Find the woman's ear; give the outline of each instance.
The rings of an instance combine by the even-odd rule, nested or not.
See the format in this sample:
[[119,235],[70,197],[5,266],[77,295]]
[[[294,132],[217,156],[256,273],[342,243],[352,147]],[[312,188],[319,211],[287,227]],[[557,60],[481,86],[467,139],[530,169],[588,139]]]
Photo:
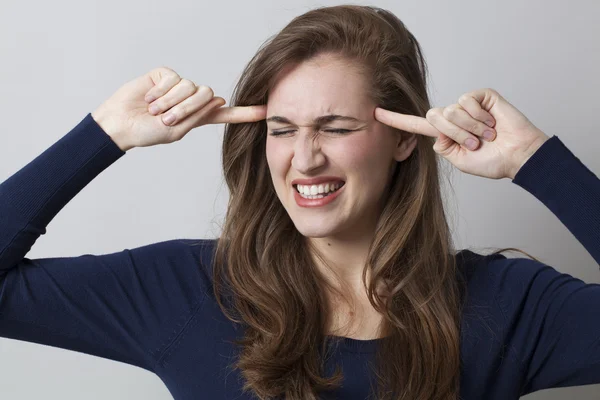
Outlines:
[[403,161],[410,156],[416,146],[417,142],[417,134],[410,133],[405,131],[396,130],[397,139],[395,152],[394,157],[396,161]]

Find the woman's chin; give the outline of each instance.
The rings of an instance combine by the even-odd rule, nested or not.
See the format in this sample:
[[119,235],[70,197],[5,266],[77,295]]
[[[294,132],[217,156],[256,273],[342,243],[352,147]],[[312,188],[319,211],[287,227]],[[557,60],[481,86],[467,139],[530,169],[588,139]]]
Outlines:
[[302,235],[306,237],[317,238],[329,237],[335,234],[337,231],[338,225],[319,225],[321,226],[314,225],[310,225],[306,223],[302,223],[300,224],[296,224],[296,228]]

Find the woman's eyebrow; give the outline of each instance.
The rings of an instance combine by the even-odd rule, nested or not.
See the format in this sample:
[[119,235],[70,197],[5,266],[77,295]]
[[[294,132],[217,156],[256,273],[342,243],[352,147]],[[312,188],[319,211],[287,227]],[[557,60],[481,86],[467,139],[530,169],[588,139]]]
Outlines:
[[[314,119],[314,124],[317,125],[324,124],[330,122],[339,120],[342,121],[359,122],[363,123],[366,121],[362,121],[353,117],[334,114],[329,114],[331,115],[326,115],[320,116]],[[290,120],[284,117],[280,116],[272,116],[268,118],[267,117],[266,122],[277,122],[287,124],[294,124]]]

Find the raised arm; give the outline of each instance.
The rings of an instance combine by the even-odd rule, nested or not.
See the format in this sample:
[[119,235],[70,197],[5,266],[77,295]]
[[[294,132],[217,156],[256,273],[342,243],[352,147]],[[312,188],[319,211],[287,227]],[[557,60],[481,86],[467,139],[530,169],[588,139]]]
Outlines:
[[[525,395],[543,389],[584,385],[600,383],[600,285],[586,282],[545,264],[525,258],[507,258],[500,255],[481,270],[486,275],[488,295],[496,299],[502,321],[498,326],[493,337],[498,339],[500,357],[510,364],[512,370],[517,370],[518,382],[512,382],[517,386],[519,395]],[[600,180],[564,144],[557,136],[553,136],[526,162],[512,181],[532,194],[552,211],[580,242],[596,261],[600,263]],[[490,370],[489,375],[495,374]]]
[[[87,254],[74,257],[28,259],[26,255],[55,215],[94,178],[133,148],[173,142],[180,139],[192,129],[207,123],[232,122],[248,122],[264,118],[264,106],[221,108],[225,100],[213,96],[212,90],[180,78],[175,72],[166,68],[158,68],[126,84],[96,110],[88,115],[73,129],[36,158],[0,184],[0,336],[64,348],[124,362],[151,370],[187,320],[200,305],[208,286],[198,258],[184,240],[173,240],[102,255]],[[177,116],[174,122],[164,123],[169,113]],[[147,95],[155,98],[146,100]]]

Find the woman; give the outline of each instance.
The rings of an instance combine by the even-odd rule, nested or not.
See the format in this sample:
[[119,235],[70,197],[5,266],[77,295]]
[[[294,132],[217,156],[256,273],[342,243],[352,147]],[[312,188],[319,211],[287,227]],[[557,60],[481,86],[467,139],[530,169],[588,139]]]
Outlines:
[[[548,206],[600,263],[600,181],[555,136],[548,137],[494,90],[488,88],[467,93],[447,108],[431,108],[427,96],[425,63],[416,39],[391,12],[371,7],[339,6],[312,10],[298,17],[262,47],[247,66],[234,93],[231,109],[209,87],[196,85],[167,68],[158,68],[124,86],[64,137],[0,186],[2,225],[0,245],[0,335],[70,349],[132,364],[158,374],[176,399],[324,398],[363,399],[370,394],[379,399],[510,399],[545,388],[600,383],[600,289],[534,260],[454,251],[442,204],[436,153],[464,172],[493,179],[509,178]],[[223,150],[223,167],[231,198],[220,239],[178,239],[109,254],[30,260],[25,255],[53,217],[91,180],[132,148],[175,142],[200,125],[226,122]]]

